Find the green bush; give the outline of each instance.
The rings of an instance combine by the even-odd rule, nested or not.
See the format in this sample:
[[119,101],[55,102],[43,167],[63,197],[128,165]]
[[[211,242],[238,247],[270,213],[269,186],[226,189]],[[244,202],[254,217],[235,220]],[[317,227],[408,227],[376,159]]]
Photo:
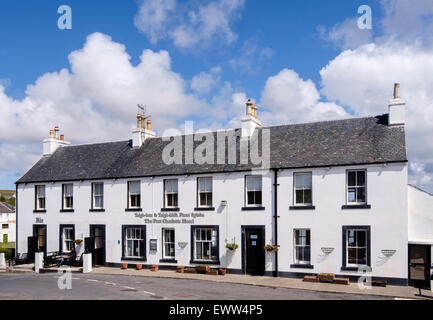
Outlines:
[[5,255],[5,257],[6,261],[10,260],[14,257],[15,253],[15,249],[13,248],[0,248],[0,253],[4,253]]

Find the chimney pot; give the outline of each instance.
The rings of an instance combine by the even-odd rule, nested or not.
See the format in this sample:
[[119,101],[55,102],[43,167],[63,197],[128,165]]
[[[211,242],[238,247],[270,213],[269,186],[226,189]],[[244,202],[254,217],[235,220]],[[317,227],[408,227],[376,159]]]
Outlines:
[[147,130],[150,131],[151,131],[151,120],[147,120]]
[[400,99],[400,83],[395,83],[394,86],[394,99]]
[[60,127],[56,126],[54,128],[54,135],[55,133],[54,138],[58,140],[59,138],[59,128]]
[[49,130],[49,135],[50,139],[54,139],[54,130]]
[[64,134],[60,135],[60,140],[63,141],[64,141],[64,135],[62,135]]

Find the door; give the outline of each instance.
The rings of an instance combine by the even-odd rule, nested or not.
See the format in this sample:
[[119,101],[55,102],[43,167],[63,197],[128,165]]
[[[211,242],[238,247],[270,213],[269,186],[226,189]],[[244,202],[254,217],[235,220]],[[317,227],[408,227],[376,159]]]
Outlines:
[[46,234],[46,229],[47,229],[46,225],[34,225],[33,228],[33,235],[37,237],[37,251],[44,252],[45,256],[47,252],[46,242],[47,238]]
[[264,227],[243,227],[242,238],[243,246],[242,250],[243,256],[243,271],[248,274],[255,275],[264,275],[265,267],[265,259],[264,242],[265,232]]
[[431,245],[409,245],[409,284],[418,288],[430,290],[430,282],[431,274],[430,270],[431,266]]
[[93,265],[104,265],[105,263],[105,225],[91,225],[90,228],[90,236],[93,240],[93,244],[92,248],[93,250],[92,259]]
[[32,236],[28,237],[27,249],[28,259],[30,262],[34,262],[35,252],[38,251],[38,241],[37,236]]
[[8,234],[4,234],[3,237],[3,243],[7,244],[8,242]]

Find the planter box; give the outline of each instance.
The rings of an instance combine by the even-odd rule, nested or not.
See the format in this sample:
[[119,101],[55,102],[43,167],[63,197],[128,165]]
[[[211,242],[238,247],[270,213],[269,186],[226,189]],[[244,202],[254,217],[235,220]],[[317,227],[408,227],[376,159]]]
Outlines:
[[126,270],[128,268],[128,264],[127,263],[123,263],[121,267],[121,269]]
[[335,275],[331,273],[320,273],[318,276],[319,281],[321,282],[325,282],[332,283],[334,280],[335,279]]
[[180,273],[184,273],[184,269],[186,269],[182,266],[177,266],[177,272]]
[[152,265],[151,267],[151,271],[158,271],[159,270],[159,266],[157,265]]
[[319,280],[316,276],[304,276],[304,277],[303,281],[306,282],[316,283],[320,281]]
[[382,281],[374,280],[371,282],[372,286],[385,287],[387,286],[387,282],[386,281]]
[[136,264],[136,270],[142,270],[142,264]]
[[208,266],[196,266],[195,269],[197,272],[198,273],[202,274],[206,274],[210,269],[210,267]]
[[210,270],[205,273],[208,275],[218,275],[218,270]]
[[222,268],[220,268],[218,272],[220,276],[221,275],[225,275],[227,271],[226,269]]
[[184,273],[192,274],[196,274],[197,273],[196,269],[192,268],[185,268],[184,271]]
[[349,278],[335,278],[333,281],[334,284],[336,284],[349,285],[350,281]]

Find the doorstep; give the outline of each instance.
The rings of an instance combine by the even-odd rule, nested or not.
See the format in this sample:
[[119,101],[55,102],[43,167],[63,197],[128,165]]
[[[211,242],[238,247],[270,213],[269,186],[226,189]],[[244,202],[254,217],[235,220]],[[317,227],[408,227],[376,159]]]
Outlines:
[[203,274],[196,274],[178,273],[173,270],[162,270],[154,272],[146,269],[136,270],[131,268],[124,270],[113,267],[101,267],[92,271],[93,274],[107,274],[114,275],[137,276],[160,278],[187,279],[239,284],[281,288],[308,290],[335,293],[361,294],[382,296],[407,299],[433,299],[433,292],[425,290],[422,291],[423,297],[418,297],[418,289],[407,286],[400,286],[374,287],[370,289],[361,290],[355,282],[348,285],[344,285],[328,283],[317,283],[303,282],[303,279],[295,278],[259,276],[241,275],[228,273],[223,276],[214,276]]

